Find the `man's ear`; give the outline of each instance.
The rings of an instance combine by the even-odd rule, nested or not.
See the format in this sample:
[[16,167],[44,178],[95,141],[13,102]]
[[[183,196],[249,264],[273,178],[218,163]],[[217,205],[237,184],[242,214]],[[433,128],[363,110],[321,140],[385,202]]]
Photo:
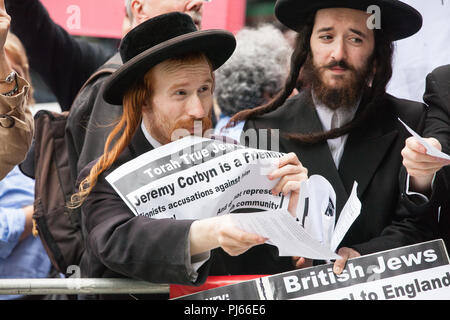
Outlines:
[[144,103],[142,105],[142,112],[147,112],[151,110],[151,106],[150,99],[145,99]]
[[132,25],[135,26],[139,24],[143,19],[147,19],[147,17],[145,14],[143,9],[145,0],[132,0],[131,5],[131,10],[133,18]]

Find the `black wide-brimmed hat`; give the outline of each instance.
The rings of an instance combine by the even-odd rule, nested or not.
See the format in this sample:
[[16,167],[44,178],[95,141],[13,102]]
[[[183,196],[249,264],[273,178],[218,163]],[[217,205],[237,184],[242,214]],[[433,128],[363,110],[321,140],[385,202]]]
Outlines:
[[209,30],[199,31],[189,15],[178,12],[174,12],[154,17],[144,22],[133,29],[125,36],[120,45],[119,51],[124,64],[106,80],[103,96],[106,102],[117,105],[122,104],[123,97],[126,92],[137,80],[141,78],[154,66],[168,59],[191,53],[203,53],[210,61],[214,71],[227,61],[234,51],[236,46],[236,41],[233,34],[224,30]]
[[388,33],[393,41],[409,37],[420,30],[423,22],[421,14],[414,8],[398,0],[277,0],[275,7],[275,15],[279,21],[288,27],[298,32],[309,14],[320,9],[329,8],[348,8],[360,10],[366,12],[370,6],[375,5],[380,8],[381,18],[381,30]]

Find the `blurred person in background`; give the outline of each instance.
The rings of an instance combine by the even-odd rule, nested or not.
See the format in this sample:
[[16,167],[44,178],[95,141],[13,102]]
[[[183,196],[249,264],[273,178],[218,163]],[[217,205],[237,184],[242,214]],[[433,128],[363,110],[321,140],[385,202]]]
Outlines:
[[[449,93],[450,77],[450,65],[438,67],[426,77],[426,90],[424,96],[424,100],[428,106],[428,108],[423,135],[426,141],[432,146],[445,153],[450,153],[450,97]],[[450,161],[446,161],[427,154],[424,146],[414,137],[409,137],[406,141],[402,154],[404,159],[403,163],[411,177],[410,181],[414,191],[427,194],[431,194],[433,181],[437,172],[439,172],[445,165],[450,165]]]
[[[34,210],[34,189],[35,185],[34,180],[22,174],[17,166],[0,182],[0,278],[24,279],[43,278],[47,278],[51,271],[51,263],[39,237],[32,236],[32,217]],[[21,299],[42,299],[42,296],[0,295],[0,300]]]
[[[115,106],[111,107],[103,101],[100,88],[111,73],[122,65],[120,55],[116,52],[110,52],[97,45],[84,40],[75,38],[53,21],[40,1],[36,0],[5,0],[6,7],[12,18],[12,29],[23,42],[28,54],[31,65],[55,95],[62,111],[71,111],[67,127],[66,141],[68,145],[71,171],[74,182],[80,169],[89,162],[99,156],[102,152],[106,138],[112,128],[111,124],[121,117],[122,106]],[[165,12],[180,11],[189,14],[196,24],[197,28],[201,27],[204,0],[124,0],[125,17],[122,24],[122,32],[124,36],[130,30],[145,20]],[[34,177],[33,162],[35,152],[30,152],[25,165],[20,168],[27,176]],[[80,90],[89,78],[90,83]],[[100,70],[105,71],[92,76]]]
[[[427,154],[426,149],[415,137],[410,137],[406,140],[404,149],[402,151],[403,163],[409,175],[408,184],[409,190],[415,198],[415,203],[420,206],[426,206],[428,201],[419,195],[424,194],[428,196],[435,195],[440,198],[441,205],[438,217],[439,221],[439,237],[443,239],[448,249],[450,245],[450,161],[437,158]],[[450,97],[449,93],[450,85],[450,65],[444,65],[433,70],[426,78],[426,87],[423,99],[428,106],[428,111],[425,122],[423,137],[430,145],[450,155]]]
[[[10,18],[5,11],[4,0],[0,0],[0,75],[2,80],[12,74],[13,81],[9,83],[4,81],[0,82],[0,107],[2,111],[9,108],[8,117],[0,120],[1,124],[0,131],[2,140],[1,144],[2,178],[6,172],[4,162],[5,152],[8,157],[14,156],[14,161],[9,161],[8,165],[12,170],[0,183],[0,278],[43,278],[48,276],[51,269],[51,264],[46,252],[39,238],[31,237],[34,196],[34,181],[21,173],[17,166],[13,168],[13,163],[18,163],[24,156],[31,142],[32,134],[32,117],[28,107],[33,103],[28,61],[25,50],[19,39],[9,32]],[[20,296],[0,296],[0,300],[24,298]],[[11,120],[13,128],[6,128],[2,125]],[[40,296],[28,296],[32,299],[40,299]],[[16,131],[16,136],[12,136],[7,133]]]
[[29,80],[28,65],[24,49],[15,35],[9,34],[10,18],[6,12],[3,0],[0,3],[0,142],[0,180],[4,178],[15,166],[23,160],[30,146],[33,134],[33,119],[30,111],[27,106],[30,102],[32,95],[29,82],[25,78]]
[[227,136],[239,141],[241,132],[244,122],[228,129],[224,128],[232,116],[243,109],[251,109],[266,103],[274,97],[282,88],[289,72],[289,60],[292,53],[292,49],[288,41],[278,29],[268,24],[255,28],[246,27],[236,34],[237,46],[235,53],[216,73],[216,86],[215,95],[220,112],[220,118],[215,128],[215,134]]
[[429,108],[425,122],[424,136],[435,137],[440,142],[443,152],[450,154],[450,63],[436,68],[426,77],[426,86],[423,100],[429,107]]
[[54,23],[46,9],[39,0],[5,0],[6,9],[11,18],[11,31],[19,37],[27,52],[31,68],[36,71],[57,99],[62,111],[69,110],[76,95],[84,83],[94,71],[109,59],[113,53],[95,44],[82,39],[75,38],[60,26]]
[[[39,0],[5,0],[6,8],[12,18],[11,31],[17,35],[24,45],[32,67],[42,78],[45,83],[56,97],[62,111],[69,110],[77,94],[85,82],[94,72],[111,58],[115,53],[94,43],[74,37],[52,20],[48,12]],[[182,11],[190,14],[195,20],[198,26],[201,26],[202,0],[125,0],[125,15],[122,26],[122,34],[124,35],[132,28],[144,20],[161,13],[172,11]]]

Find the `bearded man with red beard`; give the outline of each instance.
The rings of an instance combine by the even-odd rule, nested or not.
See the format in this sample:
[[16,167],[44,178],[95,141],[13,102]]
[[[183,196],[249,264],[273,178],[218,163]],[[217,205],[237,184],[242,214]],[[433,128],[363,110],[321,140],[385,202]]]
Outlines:
[[[241,255],[251,248],[262,244],[268,239],[238,229],[233,223],[229,214],[200,220],[154,219],[134,214],[106,180],[106,176],[120,166],[147,152],[178,139],[182,136],[195,134],[201,124],[203,133],[212,127],[211,114],[213,105],[214,71],[230,57],[236,46],[235,38],[231,33],[221,30],[198,31],[191,17],[182,13],[169,13],[149,19],[130,31],[121,43],[120,52],[124,65],[115,72],[105,84],[103,99],[112,104],[123,104],[123,113],[120,121],[109,135],[102,155],[83,169],[80,174],[78,192],[72,196],[71,208],[82,207],[82,226],[85,236],[85,249],[80,264],[81,276],[91,278],[109,278],[126,277],[158,283],[198,285],[206,281],[212,261],[210,252],[220,247],[230,256]],[[291,194],[289,206],[291,214],[295,213],[301,180],[307,180],[307,173],[294,153],[280,158],[279,167],[269,174],[271,179],[281,178],[271,191],[275,193]],[[130,295],[113,295],[113,299],[132,299]]]
[[[298,32],[296,47],[291,59],[291,69],[283,90],[269,103],[251,110],[241,111],[230,120],[229,126],[240,121],[246,121],[243,133],[248,129],[280,129],[280,152],[295,152],[310,174],[323,175],[332,185],[337,194],[336,221],[351,192],[354,181],[358,183],[357,195],[362,204],[362,210],[339,246],[338,253],[343,259],[335,261],[334,272],[340,273],[349,258],[425,241],[435,238],[439,203],[432,197],[422,206],[414,207],[406,190],[406,173],[402,165],[401,151],[409,134],[398,120],[399,118],[420,134],[423,129],[425,106],[421,103],[399,99],[386,93],[386,87],[392,74],[393,42],[413,35],[422,27],[421,14],[408,5],[396,0],[278,0],[275,7],[275,15],[284,25]],[[297,259],[296,267],[305,267],[305,258]],[[288,98],[295,87],[301,92],[296,97]],[[379,9],[372,12],[374,5]],[[381,23],[376,27],[375,20]]]

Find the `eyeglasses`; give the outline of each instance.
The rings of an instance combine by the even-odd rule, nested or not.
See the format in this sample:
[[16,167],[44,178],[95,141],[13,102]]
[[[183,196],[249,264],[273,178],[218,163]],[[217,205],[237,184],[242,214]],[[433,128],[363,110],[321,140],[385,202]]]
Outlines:
[[9,115],[3,114],[1,115],[0,116],[0,127],[5,128],[10,128],[14,127],[15,123],[15,119]]

